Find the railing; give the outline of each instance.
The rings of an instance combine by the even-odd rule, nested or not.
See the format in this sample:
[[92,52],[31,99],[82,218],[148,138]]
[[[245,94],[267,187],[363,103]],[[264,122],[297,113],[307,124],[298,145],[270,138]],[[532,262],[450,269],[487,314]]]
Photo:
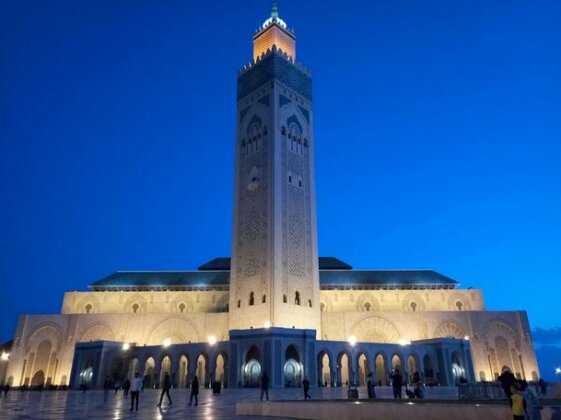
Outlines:
[[480,382],[476,383],[458,384],[458,399],[480,399],[499,400],[503,400],[507,398],[500,384],[488,382]]

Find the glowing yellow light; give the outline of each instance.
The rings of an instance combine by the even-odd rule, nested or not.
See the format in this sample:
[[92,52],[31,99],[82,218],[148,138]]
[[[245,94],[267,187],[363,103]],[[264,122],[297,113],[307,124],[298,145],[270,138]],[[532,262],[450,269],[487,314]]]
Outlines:
[[269,328],[271,327],[271,323],[268,321],[267,320],[264,324],[264,328],[268,329]]
[[357,340],[356,336],[352,335],[348,338],[348,340],[349,344],[353,347],[354,347],[357,341]]
[[411,343],[407,340],[403,338],[399,340],[399,345],[404,346],[409,344]]
[[208,341],[209,345],[213,346],[214,345],[216,344],[217,340],[217,338],[213,335],[212,335],[208,337]]
[[10,354],[5,352],[3,352],[2,351],[1,360],[5,361],[9,360],[9,358]]
[[123,351],[125,351],[129,350],[130,346],[130,344],[128,343],[123,343],[122,348]]
[[171,339],[167,338],[165,340],[164,338],[163,345],[165,347],[169,347],[171,344]]
[[465,335],[464,337],[464,341],[465,340],[469,341],[470,340],[470,336],[469,335]]

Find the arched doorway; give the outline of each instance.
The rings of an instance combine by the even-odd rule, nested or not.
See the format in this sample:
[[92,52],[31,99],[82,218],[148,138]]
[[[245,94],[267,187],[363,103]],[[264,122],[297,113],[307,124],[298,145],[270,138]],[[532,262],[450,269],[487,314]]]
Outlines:
[[367,359],[364,353],[361,353],[358,357],[358,385],[361,386],[365,386],[367,381],[367,376],[369,372]]
[[40,385],[48,385],[52,382],[53,360],[52,354],[53,346],[49,340],[44,340],[40,342],[37,348],[34,365],[34,370],[35,372],[32,378],[31,386],[38,386],[37,384],[33,385],[33,380],[39,371],[41,371],[43,375],[43,379]]
[[45,379],[45,375],[43,371],[39,369],[33,376],[31,382],[31,386],[34,387],[41,387],[44,385]]
[[399,369],[401,372],[402,370],[402,364],[400,356],[398,354],[394,354],[391,359],[391,363],[393,371],[394,370]]
[[339,356],[338,371],[339,369],[339,376],[341,384],[346,386],[350,384],[350,359],[346,353],[341,353]]
[[300,363],[300,356],[296,348],[292,345],[287,347],[285,354],[285,363],[283,368],[284,374],[284,385],[287,387],[298,387],[301,385],[302,377],[302,367]]
[[209,385],[207,382],[208,377],[207,372],[207,360],[204,354],[200,354],[198,358],[197,357],[196,368],[196,375],[198,378],[201,385],[201,387],[206,387]]
[[227,386],[227,366],[226,355],[220,352],[217,356],[216,361],[215,380],[218,381],[225,387]]
[[188,358],[184,355],[182,355],[179,360],[179,370],[178,374],[179,376],[178,380],[178,384],[180,388],[186,388],[189,384],[187,376],[188,370]]
[[417,364],[415,356],[412,354],[410,354],[407,359],[407,366],[408,370],[409,380],[408,382],[411,383],[415,372],[418,372]]
[[92,357],[88,357],[82,369],[79,374],[79,379],[78,379],[80,388],[81,387],[86,387],[86,388],[91,386],[93,375],[93,361]]
[[246,355],[246,359],[245,364],[243,368],[244,386],[249,387],[254,387],[259,386],[261,373],[262,370],[260,362],[260,355],[259,351],[256,346],[252,346],[248,351]]
[[173,378],[171,377],[171,368],[172,362],[170,356],[167,355],[162,359],[161,364],[159,376],[159,384],[160,388],[163,387],[166,373],[170,375],[171,384],[172,383],[173,385]]
[[450,385],[455,385],[459,383],[460,378],[465,377],[465,372],[463,360],[458,352],[453,352],[451,356],[453,382],[454,383]]
[[377,354],[375,359],[376,377],[377,380],[379,384],[385,386],[388,384],[387,377],[387,373],[385,365],[385,359],[383,355],[381,354]]
[[154,385],[153,376],[154,378],[154,374],[155,360],[152,358],[154,357],[150,357],[146,360],[145,364],[144,373],[144,388],[147,389],[152,388]]
[[329,355],[325,352],[320,352],[318,355],[318,359],[317,364],[319,372],[318,371],[319,385],[322,386],[333,386],[332,382],[330,364],[330,360]]
[[436,384],[436,379],[433,364],[432,359],[427,353],[423,358],[423,359],[425,382],[427,385],[431,386]]

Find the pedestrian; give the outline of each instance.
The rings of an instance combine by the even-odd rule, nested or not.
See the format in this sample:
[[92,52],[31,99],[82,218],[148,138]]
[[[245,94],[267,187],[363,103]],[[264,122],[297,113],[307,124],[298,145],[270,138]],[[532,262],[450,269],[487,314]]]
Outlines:
[[412,380],[413,389],[413,393],[414,397],[419,398],[424,398],[423,386],[419,372],[415,372],[413,376],[413,382]]
[[6,397],[10,389],[11,388],[9,383],[6,383],[3,388],[4,397]]
[[525,420],[525,415],[527,408],[527,403],[524,397],[517,384],[518,383],[514,383],[511,387],[511,395],[509,399],[513,417],[513,420]]
[[112,382],[109,377],[110,376],[106,376],[103,386],[104,392],[104,401],[105,403],[108,399],[109,391],[112,387]]
[[199,384],[198,377],[194,375],[194,378],[191,384],[191,387],[190,400],[188,405],[191,406],[193,398],[195,399],[195,406],[198,406],[198,402]]
[[269,378],[266,372],[263,372],[261,379],[261,392],[260,399],[262,402],[264,394],[266,397],[267,402],[269,399],[268,389],[269,387]]
[[527,405],[526,410],[528,420],[541,420],[541,411],[543,408],[534,390],[528,385],[527,381],[523,380],[520,383],[520,390],[523,394]]
[[305,400],[309,399],[307,398],[311,399],[311,396],[309,395],[310,383],[309,379],[306,377],[304,377],[304,379],[302,383],[303,387]]
[[120,382],[119,380],[115,378],[114,381],[114,386],[115,394],[116,396],[120,388],[121,387]]
[[372,399],[376,398],[375,387],[375,383],[374,376],[372,372],[369,372],[367,376],[368,378],[367,383],[368,399]]
[[396,367],[393,373],[390,377],[391,380],[392,378],[392,386],[394,399],[401,399],[402,397],[402,384],[403,378],[400,372],[398,367]]
[[123,386],[124,394],[123,393],[125,400],[128,396],[131,385],[131,383],[129,379],[127,378]]
[[546,396],[547,390],[547,386],[545,381],[541,378],[540,378],[538,382],[539,387],[541,396],[544,397]]
[[169,405],[172,405],[172,402],[169,391],[171,387],[171,379],[169,373],[166,372],[165,376],[164,377],[164,381],[160,398],[159,402],[156,406],[161,407],[162,401],[165,393],[167,396],[169,402]]
[[136,411],[138,411],[139,397],[140,392],[143,387],[143,381],[141,377],[140,376],[139,372],[136,372],[131,384],[130,383],[131,395],[131,406],[130,411],[133,411],[133,407],[135,407]]
[[511,390],[512,386],[516,384],[516,379],[515,377],[506,366],[505,368],[503,368],[502,374],[498,377],[498,381],[500,382],[503,389],[508,400],[510,398],[512,394]]

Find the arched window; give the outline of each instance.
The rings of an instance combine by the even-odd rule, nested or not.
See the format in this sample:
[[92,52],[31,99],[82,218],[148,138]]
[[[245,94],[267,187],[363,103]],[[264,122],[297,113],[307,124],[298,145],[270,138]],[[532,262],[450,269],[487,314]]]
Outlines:
[[457,309],[458,307],[458,311],[462,311],[462,309],[463,305],[461,301],[457,301],[456,304]]
[[299,292],[295,292],[295,295],[294,302],[296,305],[300,305],[300,296]]
[[139,305],[136,303],[135,302],[132,306],[132,309],[133,313],[137,313],[139,309]]
[[263,295],[262,298],[262,303],[266,303],[266,295]]
[[183,313],[185,311],[186,305],[184,303],[180,303],[180,305],[178,307],[180,313]]
[[312,302],[310,298],[308,301],[309,307],[312,307]]
[[283,295],[283,303],[287,303],[287,296],[285,295]]
[[411,311],[415,312],[417,307],[418,306],[416,302],[412,301],[411,303],[410,301],[410,305]]
[[254,305],[254,293],[252,292],[250,292],[249,299],[249,304],[250,306]]
[[281,130],[281,134],[284,136],[286,136],[286,127],[284,126],[282,126]]
[[326,310],[326,307],[325,303],[321,302],[323,303],[320,303],[320,309],[322,312]]
[[89,314],[91,311],[93,307],[92,305],[88,303],[85,307],[86,308],[84,308],[87,314]]
[[371,306],[370,302],[366,302],[364,305],[364,307],[366,311],[370,311],[371,307]]
[[241,300],[238,300],[237,303],[237,307],[240,308],[241,304]]

